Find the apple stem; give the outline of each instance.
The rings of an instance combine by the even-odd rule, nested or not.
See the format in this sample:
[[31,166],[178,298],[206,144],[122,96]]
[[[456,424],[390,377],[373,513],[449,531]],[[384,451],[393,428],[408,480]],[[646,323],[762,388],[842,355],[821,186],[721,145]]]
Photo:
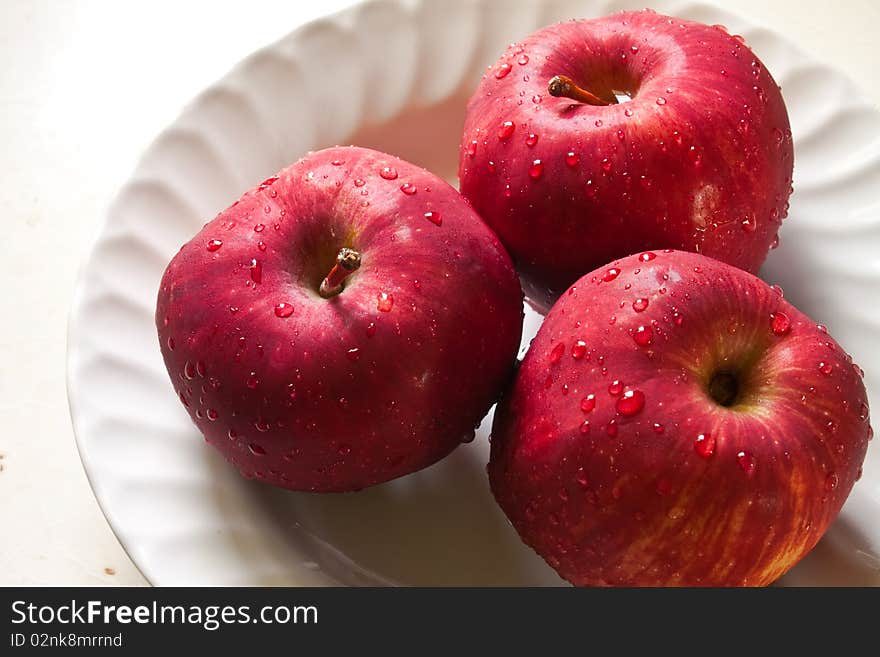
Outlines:
[[611,94],[600,97],[580,87],[569,77],[562,75],[557,75],[550,79],[548,86],[548,92],[551,96],[558,97],[566,97],[579,102],[595,106],[605,106],[619,103],[615,95]]
[[324,298],[329,298],[338,294],[342,291],[344,281],[348,276],[359,268],[361,264],[361,256],[359,252],[350,248],[341,248],[337,256],[336,261],[333,267],[321,283],[319,290],[319,294]]

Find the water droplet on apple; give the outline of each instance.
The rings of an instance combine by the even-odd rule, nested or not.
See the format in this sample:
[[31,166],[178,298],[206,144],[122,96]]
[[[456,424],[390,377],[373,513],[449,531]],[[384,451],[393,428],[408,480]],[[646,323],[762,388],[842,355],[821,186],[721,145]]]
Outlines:
[[355,178],[353,182],[354,186],[359,188],[364,186],[367,182],[363,179],[359,178]]
[[261,223],[259,223],[254,226],[254,231],[258,233],[263,231],[265,229],[265,225]]
[[216,239],[210,239],[206,245],[206,249],[210,252],[214,252],[221,248],[223,243],[222,240]]
[[638,345],[643,347],[648,346],[652,343],[653,335],[652,327],[643,325],[635,329],[632,335],[633,339]]
[[510,72],[512,68],[511,64],[507,62],[504,62],[497,68],[494,75],[496,79],[502,79],[507,76]]
[[587,351],[587,346],[585,342],[581,340],[577,340],[572,346],[571,353],[572,358],[576,360],[580,360],[586,355]]
[[377,327],[375,322],[370,322],[365,331],[367,337],[373,337],[376,333]]
[[188,360],[185,363],[183,370],[184,375],[187,380],[192,380],[195,376],[196,372],[195,368],[195,364]]
[[583,435],[585,435],[589,434],[591,428],[590,425],[589,421],[585,420],[581,424],[579,428],[579,433]]
[[598,188],[594,183],[592,178],[585,183],[585,192],[587,196],[591,199],[595,200],[598,194]]
[[595,127],[602,127],[603,123],[602,120],[599,119],[594,122]]
[[417,186],[412,184],[408,182],[401,185],[400,189],[404,194],[409,195],[413,195],[417,193]]
[[261,283],[262,277],[262,264],[256,259],[252,259],[250,266],[250,276],[254,283]]
[[648,262],[653,260],[657,257],[655,253],[650,251],[648,252],[644,252],[639,255],[639,260],[642,262]]
[[838,487],[839,481],[839,476],[833,472],[829,472],[825,478],[824,487],[826,492],[830,492],[834,490]]
[[215,421],[219,418],[219,413],[214,409],[210,408],[207,408],[205,414],[207,418],[211,421]]
[[466,148],[466,152],[469,157],[474,157],[476,153],[478,145],[478,140],[473,140],[468,143]]
[[661,106],[665,105],[667,101],[664,97],[658,97],[656,100],[656,105]]
[[565,157],[565,161],[566,165],[570,167],[574,167],[578,165],[580,161],[580,157],[577,153],[573,151],[569,151]]
[[292,315],[294,310],[292,305],[285,302],[281,302],[276,305],[274,309],[275,315],[280,318],[287,318]]
[[246,380],[246,386],[250,389],[256,389],[259,384],[259,379],[256,374],[256,372],[251,372]]
[[664,433],[665,429],[664,425],[656,422],[652,424],[652,428],[655,433],[659,435]]
[[344,164],[344,160],[339,159],[335,159],[331,161],[331,165],[334,166],[340,166]]
[[539,138],[537,134],[531,133],[527,136],[525,141],[526,145],[530,147],[535,146],[538,142]]
[[616,401],[616,410],[620,415],[628,417],[634,416],[643,410],[645,403],[645,397],[644,393],[638,390],[628,390]]
[[744,451],[739,451],[736,456],[738,466],[747,476],[751,477],[755,472],[757,464],[757,460],[750,452]]
[[510,138],[514,132],[515,126],[512,121],[504,121],[501,125],[497,134],[500,140],[506,140]]
[[269,187],[276,182],[279,178],[276,174],[264,180],[258,187],[260,191],[264,190]]
[[648,308],[649,302],[647,298],[639,298],[632,302],[632,307],[635,312],[642,312]]
[[251,453],[257,456],[264,456],[266,453],[265,449],[257,443],[249,443],[248,447]]
[[818,367],[821,373],[826,376],[830,376],[833,371],[833,365],[831,362],[827,362],[821,361]]
[[440,213],[436,211],[429,211],[424,213],[424,217],[432,223],[437,226],[442,226],[442,219]]
[[[866,421],[869,416],[869,408],[866,402],[860,402],[859,407],[858,417],[860,421]],[[870,435],[873,435],[873,430],[869,428]]]
[[791,331],[791,322],[789,317],[783,312],[776,312],[771,314],[770,319],[771,319],[770,324],[772,333],[778,336],[785,336]]
[[355,347],[347,350],[346,352],[346,356],[349,361],[356,362],[360,359],[360,353],[359,348]]
[[582,488],[586,489],[589,485],[589,480],[587,475],[582,466],[577,471],[575,477],[576,483]]
[[613,165],[611,161],[607,158],[603,158],[600,163],[602,170],[607,173],[611,171]]
[[613,396],[617,396],[621,395],[623,391],[624,385],[620,380],[615,380],[608,386],[608,393]]
[[384,292],[377,293],[377,310],[381,312],[390,312],[393,306],[394,301],[393,296],[389,294]]
[[714,437],[708,433],[702,433],[697,436],[694,442],[694,448],[698,455],[707,459],[711,457],[715,453],[716,442]]
[[588,413],[593,411],[596,405],[596,399],[594,394],[589,394],[580,401],[580,407],[583,412]]
[[605,282],[610,282],[617,278],[621,271],[620,269],[616,268],[609,268],[602,276],[602,280]]
[[380,171],[380,175],[383,179],[390,180],[394,180],[398,177],[398,173],[394,167],[384,166]]
[[531,164],[528,172],[531,179],[535,180],[539,179],[542,175],[543,171],[543,165],[540,159],[535,159]]
[[523,54],[518,58],[517,63],[520,65],[525,65],[529,62],[529,58],[527,54]]
[[606,434],[610,437],[616,437],[618,434],[618,427],[615,419],[611,419],[606,426]]

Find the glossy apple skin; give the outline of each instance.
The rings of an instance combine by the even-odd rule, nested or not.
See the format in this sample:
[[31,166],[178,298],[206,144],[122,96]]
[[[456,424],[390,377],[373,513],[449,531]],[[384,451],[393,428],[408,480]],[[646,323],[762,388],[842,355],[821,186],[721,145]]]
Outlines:
[[[206,441],[218,449],[245,476],[290,489],[309,491],[351,491],[392,479],[431,465],[469,438],[510,377],[520,339],[522,323],[522,292],[509,257],[495,236],[453,188],[429,172],[391,156],[360,148],[334,148],[311,154],[245,194],[208,224],[171,260],[162,279],[156,314],[161,351],[174,387]],[[325,300],[317,291],[342,246],[359,249],[363,261],[339,295]]]
[[[649,248],[673,248],[701,253],[755,273],[761,265],[787,212],[792,179],[793,148],[786,109],[778,87],[768,71],[742,41],[719,28],[642,11],[558,24],[539,30],[510,48],[487,72],[468,105],[460,153],[460,190],[503,241],[519,270],[527,296],[544,311],[566,287],[582,275],[614,259]],[[632,101],[607,106],[592,106],[548,95],[547,84],[554,75],[567,75],[587,89],[621,89],[634,92]],[[507,138],[503,124],[512,121],[514,130]]]
[[[866,395],[859,369],[823,328],[789,304],[779,293],[751,274],[693,253],[656,251],[653,255],[625,257],[583,277],[553,306],[524,359],[510,390],[496,411],[488,473],[494,495],[524,541],[538,552],[562,577],[577,585],[767,585],[782,575],[813,547],[838,513],[859,475],[871,435]],[[722,407],[707,394],[707,382],[718,369],[740,370],[743,397],[738,405]],[[627,408],[629,391],[645,395],[642,410]],[[648,345],[640,327],[652,329]]]

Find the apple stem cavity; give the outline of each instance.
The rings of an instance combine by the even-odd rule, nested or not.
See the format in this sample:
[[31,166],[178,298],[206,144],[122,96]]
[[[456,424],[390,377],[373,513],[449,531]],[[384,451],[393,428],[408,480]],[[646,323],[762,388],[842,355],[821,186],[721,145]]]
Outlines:
[[600,97],[580,87],[569,77],[562,75],[557,75],[550,79],[548,86],[548,92],[551,96],[558,97],[565,97],[586,104],[596,106],[605,106],[619,103],[618,99],[613,93],[609,93]]
[[341,248],[337,256],[336,261],[333,267],[321,283],[319,290],[320,296],[324,298],[330,298],[342,292],[344,280],[361,266],[361,256],[359,252],[350,248]]
[[715,402],[724,407],[731,407],[737,402],[739,395],[739,384],[737,376],[733,373],[728,371],[719,371],[714,374],[709,382],[708,391],[710,396]]

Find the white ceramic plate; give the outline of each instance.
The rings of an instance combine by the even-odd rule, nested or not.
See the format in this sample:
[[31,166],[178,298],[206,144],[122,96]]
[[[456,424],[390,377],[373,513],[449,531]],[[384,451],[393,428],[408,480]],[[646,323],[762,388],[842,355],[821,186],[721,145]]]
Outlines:
[[[244,480],[204,443],[177,400],[160,357],[152,319],[162,269],[183,242],[243,191],[310,150],[345,142],[377,148],[414,161],[453,181],[465,102],[483,71],[507,44],[550,22],[645,6],[643,2],[521,0],[456,3],[389,0],[369,3],[304,27],[251,56],[202,94],[153,143],[110,209],[105,226],[82,273],[73,306],[69,332],[68,391],[82,461],[105,515],[135,563],[154,585],[286,584],[557,585],[562,581],[520,541],[492,500],[485,475],[488,417],[475,440],[428,470],[353,495],[294,494]],[[764,279],[781,285],[795,305],[824,323],[864,367],[872,406],[880,409],[880,297],[880,115],[842,74],[813,61],[781,37],[708,5],[658,2],[656,10],[712,24],[720,23],[745,36],[782,86],[790,113],[796,151],[795,194],[778,250],[772,252],[763,271]],[[880,453],[875,446],[844,512],[817,548],[783,580],[787,584],[880,584]],[[527,313],[526,340],[534,334],[541,318]]]

